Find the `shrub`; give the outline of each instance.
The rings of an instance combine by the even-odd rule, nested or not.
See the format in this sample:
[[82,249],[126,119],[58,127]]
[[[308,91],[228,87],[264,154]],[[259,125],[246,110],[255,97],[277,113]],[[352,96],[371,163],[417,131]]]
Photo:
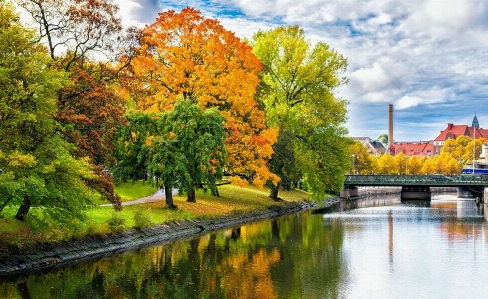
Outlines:
[[120,212],[113,211],[111,218],[107,220],[108,226],[109,224],[109,229],[114,232],[120,232],[124,231],[126,227],[125,223],[125,219],[123,217]]
[[89,235],[103,235],[108,233],[109,231],[109,226],[107,222],[99,224],[95,222],[90,220],[86,225],[86,234]]
[[148,228],[151,224],[151,216],[150,209],[140,209],[135,212],[134,213],[134,227],[141,229]]

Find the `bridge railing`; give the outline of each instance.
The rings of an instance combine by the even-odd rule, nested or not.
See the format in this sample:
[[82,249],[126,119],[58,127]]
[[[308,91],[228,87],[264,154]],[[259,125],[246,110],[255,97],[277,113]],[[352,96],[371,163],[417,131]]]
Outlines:
[[406,186],[410,185],[423,186],[488,186],[488,175],[457,175],[451,176],[436,174],[429,175],[346,175],[345,182],[345,186]]

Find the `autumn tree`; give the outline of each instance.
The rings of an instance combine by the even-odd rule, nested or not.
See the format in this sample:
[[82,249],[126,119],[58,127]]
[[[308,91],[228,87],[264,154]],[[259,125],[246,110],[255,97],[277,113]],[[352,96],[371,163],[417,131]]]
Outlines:
[[395,162],[393,157],[389,154],[385,154],[376,157],[377,171],[376,169],[375,173],[380,174],[398,174],[398,168]]
[[425,159],[415,156],[411,156],[413,157],[409,157],[408,162],[407,160],[408,174],[413,175],[417,175],[421,173],[422,166]]
[[171,111],[176,103],[181,99],[187,99],[205,109],[216,107],[225,118],[226,139],[225,143],[228,161],[225,169],[239,181],[239,177],[244,177],[261,187],[269,179],[276,182],[279,178],[270,172],[268,162],[273,152],[271,145],[276,142],[276,130],[267,128],[264,122],[265,116],[254,98],[259,80],[258,75],[261,65],[257,58],[251,53],[251,47],[239,39],[231,32],[223,28],[216,20],[204,18],[197,9],[185,8],[181,12],[167,11],[159,14],[155,22],[144,29],[144,34],[140,41],[140,55],[133,60],[131,66],[131,73],[127,75],[126,87],[130,90],[132,98],[136,103],[139,110],[156,112]]
[[[114,194],[112,180],[105,170],[114,164],[114,128],[123,124],[124,100],[113,90],[114,80],[122,69],[130,62],[132,46],[130,41],[136,39],[137,31],[131,28],[127,36],[121,36],[121,20],[117,17],[118,7],[108,0],[71,0],[67,1],[51,0],[14,0],[26,10],[38,25],[40,39],[47,47],[53,65],[68,72],[74,84],[58,91],[58,119],[64,128],[65,139],[76,145],[75,154],[80,157],[88,156],[97,171],[97,177],[90,181],[91,186],[96,188],[119,209],[121,200]],[[116,68],[109,63],[119,56],[124,56],[127,63]],[[122,49],[123,53],[115,52]]]
[[370,174],[374,172],[373,161],[373,156],[368,152],[366,147],[359,141],[355,141],[352,145],[352,153],[351,157],[352,165],[352,172],[356,174]]
[[477,138],[473,143],[473,139],[468,136],[461,135],[455,139],[447,139],[441,149],[441,153],[446,152],[452,157],[459,163],[463,165],[473,160],[473,159],[478,160],[481,154],[482,149],[482,145],[486,142],[484,138]]
[[[122,29],[121,20],[116,16],[119,8],[108,0],[14,0],[18,5],[24,8],[38,25],[39,32],[41,40],[46,44],[52,60],[64,55],[66,60],[62,62],[66,70],[69,70],[72,64],[81,60],[85,60],[91,55],[98,53],[102,55],[108,51],[112,50],[116,40],[115,35],[120,33]],[[69,56],[64,54],[69,52]]]
[[408,163],[409,157],[402,152],[393,157],[394,163],[396,169],[396,173],[398,174],[402,174],[403,175],[408,174]]
[[436,173],[436,167],[434,159],[432,159],[432,157],[425,159],[421,169],[421,174],[432,174]]
[[[346,120],[346,108],[347,102],[334,96],[337,88],[348,82],[343,75],[347,65],[346,59],[323,42],[319,42],[313,47],[306,41],[304,31],[297,26],[281,27],[266,32],[260,31],[255,34],[252,41],[253,51],[264,65],[260,98],[265,108],[268,126],[277,128],[283,132],[291,132],[296,167],[310,185],[313,192],[316,196],[321,196],[325,191],[338,190],[343,187],[344,174],[349,170],[351,158],[350,147],[352,140],[346,137],[347,131],[343,126]],[[271,197],[276,199],[277,194],[272,192]],[[287,159],[285,156],[276,159]],[[286,135],[280,135],[279,139]]]
[[157,131],[159,135],[152,138],[149,148],[149,170],[163,180],[168,207],[173,207],[171,191],[175,187],[188,194],[187,202],[196,202],[195,189],[201,185],[208,185],[211,190],[216,190],[216,181],[222,178],[223,168],[226,156],[224,141],[225,137],[223,126],[224,118],[215,108],[203,110],[196,104],[192,104],[189,100],[183,100],[176,103],[173,110],[162,114],[158,121]]
[[47,54],[45,48],[36,42],[37,36],[20,25],[18,16],[14,14],[12,8],[4,2],[0,2],[0,83],[2,87],[0,91],[0,168],[2,172],[0,179],[1,208],[10,205],[18,208],[15,218],[19,220],[25,220],[32,206],[44,207],[39,211],[59,221],[69,221],[83,217],[88,205],[93,203],[98,194],[84,183],[93,177],[93,172],[86,159],[74,158],[71,154],[72,147],[58,132],[59,125],[55,118],[57,113],[56,98],[56,91],[69,84],[66,73],[50,67],[51,60]]
[[445,174],[452,175],[461,173],[463,168],[463,165],[457,161],[454,157],[450,156],[445,167]]

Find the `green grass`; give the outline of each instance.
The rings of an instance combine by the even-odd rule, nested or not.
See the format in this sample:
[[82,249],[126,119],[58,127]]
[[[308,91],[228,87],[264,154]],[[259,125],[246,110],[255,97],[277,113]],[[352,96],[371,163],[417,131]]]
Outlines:
[[157,188],[147,181],[138,180],[134,182],[130,181],[126,182],[122,182],[115,186],[115,193],[121,197],[122,201],[129,201],[133,200],[152,195],[157,191]]
[[[152,225],[183,219],[209,218],[244,211],[263,209],[280,203],[272,201],[269,197],[269,190],[252,186],[244,187],[229,185],[218,186],[220,197],[212,196],[209,191],[197,190],[197,203],[186,203],[186,196],[174,196],[174,202],[178,208],[174,209],[165,208],[165,203],[163,199],[157,202],[123,206],[122,212],[115,212],[111,206],[101,206],[92,208],[87,211],[87,221],[69,226],[52,223],[50,227],[35,225],[34,221],[21,222],[14,219],[16,209],[8,207],[0,214],[0,251],[6,252],[6,248],[13,245],[19,248],[39,242],[50,242],[80,238],[87,235],[103,235],[111,233],[116,229],[128,229],[136,226],[134,215],[138,211],[149,217]],[[137,199],[154,193],[156,188],[147,183],[143,185],[141,181],[133,183],[123,183],[116,187],[116,193],[123,197],[125,201]],[[279,195],[284,201],[294,201],[308,199],[308,193],[299,190],[281,191]],[[113,226],[114,221],[122,221],[124,226]]]
[[[126,226],[130,228],[134,226],[134,213],[139,210],[146,209],[150,215],[152,224],[161,224],[167,221],[172,220],[184,219],[193,217],[192,213],[182,210],[174,210],[168,209],[164,207],[150,207],[149,204],[141,204],[139,205],[132,205],[123,207],[122,211],[118,212],[125,220]],[[106,222],[110,219],[115,212],[112,207],[100,207],[92,210],[88,212],[89,219],[95,223],[100,225]]]

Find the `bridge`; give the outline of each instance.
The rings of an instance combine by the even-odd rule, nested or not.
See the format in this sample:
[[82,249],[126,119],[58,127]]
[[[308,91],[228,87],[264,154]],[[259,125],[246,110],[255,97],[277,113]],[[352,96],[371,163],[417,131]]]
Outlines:
[[344,184],[345,188],[343,197],[350,197],[357,196],[357,187],[362,186],[402,186],[401,195],[402,199],[430,199],[431,187],[457,187],[460,190],[468,191],[473,195],[469,197],[481,197],[484,188],[488,186],[488,175],[461,175],[449,176],[437,174],[429,175],[346,175]]

